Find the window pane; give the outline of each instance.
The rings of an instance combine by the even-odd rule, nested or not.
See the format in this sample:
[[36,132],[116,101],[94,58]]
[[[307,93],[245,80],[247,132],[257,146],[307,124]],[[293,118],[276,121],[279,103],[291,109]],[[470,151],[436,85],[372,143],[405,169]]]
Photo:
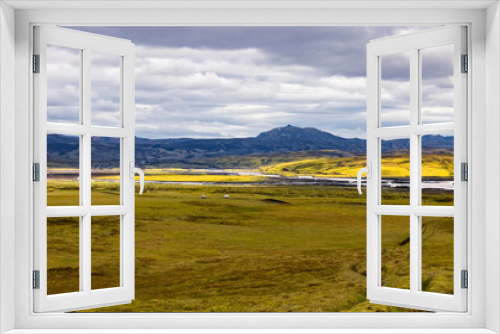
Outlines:
[[448,135],[444,136],[440,135],[424,135],[422,139],[422,205],[454,206],[454,135]]
[[421,98],[421,124],[435,123],[454,122],[454,45],[447,45],[438,47],[423,49],[420,51],[422,67]]
[[380,93],[381,109],[381,127],[399,126],[406,126],[410,124],[410,83],[409,79],[410,69],[410,57],[409,52],[406,52],[381,56],[381,89]]
[[120,86],[121,76],[121,57],[119,56],[92,51],[91,56],[91,94],[92,98],[91,105],[92,111],[91,122],[93,126],[99,126],[120,127],[120,114],[121,92]]
[[80,137],[67,135],[49,134],[47,137],[47,206],[76,206],[80,205],[79,185],[80,141]]
[[410,289],[410,218],[407,216],[381,216],[381,260],[382,264],[381,273],[381,286],[395,288],[406,289]]
[[120,283],[120,216],[97,216],[91,218],[91,229],[92,241],[91,250],[92,254],[91,263],[91,287],[93,290],[106,288],[119,287]]
[[381,200],[382,205],[410,205],[410,142],[409,138],[398,138],[396,139],[385,139],[381,141]]
[[80,233],[80,217],[59,217],[55,218],[47,218],[47,295],[75,292],[80,291],[79,271]]
[[454,294],[454,289],[453,285],[454,279],[454,219],[451,217],[421,217],[422,235],[422,291],[450,294]]
[[120,138],[98,137],[92,137],[91,142],[92,150],[91,148],[92,186],[91,196],[92,205],[121,205],[120,192]]
[[57,46],[47,45],[47,122],[78,124],[80,121],[80,50]]

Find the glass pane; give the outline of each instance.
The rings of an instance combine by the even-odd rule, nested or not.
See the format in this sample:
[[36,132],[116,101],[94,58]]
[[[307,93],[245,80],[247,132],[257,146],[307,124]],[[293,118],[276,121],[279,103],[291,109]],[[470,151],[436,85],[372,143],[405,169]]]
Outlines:
[[76,206],[80,205],[79,185],[79,171],[80,155],[79,157],[80,140],[79,136],[68,135],[48,134],[47,137],[47,206]]
[[92,98],[91,105],[91,122],[93,126],[99,126],[120,127],[120,115],[121,93],[120,85],[121,79],[121,56],[108,54],[92,51],[91,56],[91,94]]
[[453,284],[454,278],[454,219],[451,217],[421,217],[422,231],[422,291],[450,294],[454,294],[454,288]]
[[75,292],[80,291],[79,271],[80,233],[80,217],[59,217],[55,218],[47,218],[47,295]]
[[91,233],[92,237],[91,254],[91,289],[97,289],[120,287],[120,216],[97,216],[91,218]]
[[381,286],[395,288],[406,289],[410,289],[410,218],[407,216],[381,216],[381,261],[382,265],[381,272]]
[[381,89],[380,93],[381,107],[381,127],[400,126],[406,126],[410,124],[410,57],[409,52],[406,52],[381,56]]
[[420,51],[422,67],[421,96],[421,124],[435,123],[454,122],[454,45],[447,45],[438,47],[423,49]]
[[120,194],[120,138],[98,137],[92,137],[91,142],[91,153],[92,183],[91,200],[93,205],[121,205]]
[[78,124],[80,121],[80,50],[57,46],[47,45],[47,104],[47,122]]
[[385,139],[381,141],[381,200],[382,205],[410,205],[410,142],[409,138],[398,138],[396,139]]
[[448,135],[444,136],[440,135],[424,135],[422,139],[422,205],[454,206],[454,135]]

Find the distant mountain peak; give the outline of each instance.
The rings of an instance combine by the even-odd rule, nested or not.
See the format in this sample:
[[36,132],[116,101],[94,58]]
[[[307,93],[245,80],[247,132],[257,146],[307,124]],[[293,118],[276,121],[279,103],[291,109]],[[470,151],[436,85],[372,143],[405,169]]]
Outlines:
[[289,124],[282,127],[275,128],[265,132],[260,133],[255,139],[263,141],[290,140],[302,140],[314,142],[320,140],[331,139],[336,137],[330,133],[319,130],[315,128],[309,127],[304,128],[295,126]]

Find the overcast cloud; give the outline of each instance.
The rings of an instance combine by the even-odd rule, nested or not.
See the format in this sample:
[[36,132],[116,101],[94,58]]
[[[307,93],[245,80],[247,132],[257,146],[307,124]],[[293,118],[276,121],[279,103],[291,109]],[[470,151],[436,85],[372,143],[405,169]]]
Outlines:
[[[136,132],[138,137],[159,138],[188,137],[199,138],[256,136],[261,132],[289,124],[305,127],[314,127],[345,137],[365,137],[366,103],[366,44],[373,39],[410,32],[426,28],[388,27],[72,27],[76,29],[133,40],[136,46]],[[428,62],[422,73],[426,81],[423,100],[427,101],[426,118],[429,122],[453,120],[453,108],[452,69],[449,64],[449,52],[435,52],[430,56],[437,61]],[[93,125],[116,125],[118,121],[119,96],[116,91],[118,67],[109,57],[95,55],[92,60],[93,72],[92,90]],[[71,121],[71,106],[75,106],[75,92],[79,89],[67,76],[78,68],[78,61],[63,61],[66,50],[53,50],[52,78],[49,84],[49,119],[61,122]],[[401,125],[406,123],[408,78],[408,63],[397,59],[385,61],[388,70],[383,71],[383,104],[388,125]]]

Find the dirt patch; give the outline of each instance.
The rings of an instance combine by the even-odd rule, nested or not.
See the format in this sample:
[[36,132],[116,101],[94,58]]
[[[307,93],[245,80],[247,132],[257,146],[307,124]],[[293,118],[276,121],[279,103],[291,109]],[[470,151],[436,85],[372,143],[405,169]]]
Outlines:
[[269,199],[269,198],[267,199],[266,199],[261,200],[265,202],[277,204],[290,205],[290,203],[289,202],[273,199]]

